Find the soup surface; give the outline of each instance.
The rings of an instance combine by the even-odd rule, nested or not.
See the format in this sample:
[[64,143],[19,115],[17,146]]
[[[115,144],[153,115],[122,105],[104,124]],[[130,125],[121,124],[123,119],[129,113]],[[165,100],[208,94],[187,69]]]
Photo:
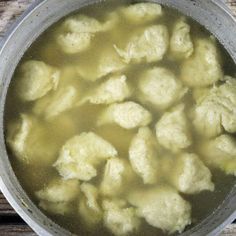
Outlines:
[[164,235],[182,232],[194,226],[214,211],[221,203],[234,184],[234,175],[236,175],[236,81],[234,77],[234,64],[212,35],[197,23],[175,11],[153,3],[133,3],[127,1],[110,1],[89,6],[53,25],[31,46],[22,59],[14,75],[7,98],[5,122],[6,128],[6,141],[13,168],[24,189],[41,210],[57,223],[72,232],[81,235]]

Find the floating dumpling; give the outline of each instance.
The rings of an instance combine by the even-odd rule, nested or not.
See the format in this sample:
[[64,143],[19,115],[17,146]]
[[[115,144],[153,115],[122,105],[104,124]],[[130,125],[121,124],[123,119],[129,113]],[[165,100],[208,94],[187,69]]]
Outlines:
[[103,177],[100,188],[101,193],[106,196],[117,196],[122,193],[125,188],[127,185],[133,178],[133,174],[134,174],[128,162],[125,160],[118,158],[113,158],[109,160],[108,160],[106,164]]
[[77,198],[80,192],[79,182],[76,180],[55,180],[51,182],[47,185],[47,186],[40,190],[35,193],[36,197],[40,200],[40,204],[39,202],[40,207],[49,212],[55,214],[61,214],[63,215],[72,211],[73,207],[69,204],[72,202]]
[[190,32],[190,25],[186,23],[186,21],[185,20],[181,18],[181,19],[177,21],[174,25],[173,32],[170,41],[170,50],[171,54],[174,58],[181,59],[185,59],[192,55],[192,54],[194,50],[193,43],[191,39]]
[[57,141],[54,139],[47,138],[48,136],[49,130],[47,126],[34,117],[26,114],[21,114],[19,119],[9,124],[7,128],[7,142],[10,146],[13,152],[20,161],[32,165],[45,166],[49,166],[55,161],[58,148],[59,148]]
[[44,63],[43,61],[30,60],[21,65],[20,70],[20,75],[18,85],[17,92],[20,98],[25,101],[33,101],[38,99],[42,97],[47,94],[50,90],[56,90],[57,87],[59,82],[60,75],[60,71],[57,69]]
[[232,78],[227,78],[226,82],[218,87],[214,87],[210,90],[208,94],[203,97],[197,104],[194,109],[194,120],[193,122],[195,127],[199,134],[204,135],[202,136],[212,137],[216,136],[220,134],[225,130],[228,132],[232,133],[236,132],[236,80]]
[[83,100],[88,101],[93,104],[109,104],[117,102],[121,102],[127,98],[131,95],[131,90],[127,82],[127,77],[124,75],[120,75],[118,76],[114,76],[110,78],[91,91],[88,96]]
[[200,151],[204,157],[204,159],[208,165],[218,168],[219,168],[225,172],[227,174],[232,174],[236,176],[236,141],[235,137],[225,134],[222,135],[209,141],[204,141],[200,149]]
[[124,63],[116,52],[114,48],[103,50],[96,59],[93,59],[92,63],[86,63],[86,61],[81,61],[76,66],[76,70],[79,76],[85,80],[90,81],[95,81],[101,78],[110,74],[123,71],[126,67],[126,64]]
[[210,170],[209,170],[199,158],[196,154],[184,153],[177,157],[177,161],[172,172],[171,173],[171,177],[173,185],[175,186],[177,190],[183,193],[190,194],[197,194],[204,190],[213,191],[214,191],[214,185],[211,179],[212,177]]
[[120,49],[119,47],[115,46],[115,48],[117,52],[124,61],[125,63],[129,63],[134,62],[132,63],[148,62],[148,63],[160,61],[164,56],[168,48],[169,44],[169,36],[167,27],[163,25],[153,25],[155,26],[150,26],[145,29],[143,33],[132,37],[126,46],[125,49]]
[[197,39],[194,44],[195,48],[193,55],[183,62],[181,70],[181,77],[184,82],[190,87],[205,87],[213,84],[222,79],[223,75],[219,57],[219,53],[216,44],[215,40],[211,38],[207,38],[205,39]]
[[155,138],[150,129],[146,127],[141,127],[143,128],[140,128],[137,134],[133,139],[130,146],[129,151],[129,158],[131,165],[133,169],[143,180],[144,184],[153,184],[157,182],[158,178],[158,154],[157,154]]
[[175,152],[181,149],[187,148],[188,147],[192,144],[192,140],[189,129],[188,124],[187,118],[184,111],[184,105],[181,104],[176,107],[169,112],[166,112],[157,123],[156,126],[156,136],[158,141],[162,146]]
[[113,146],[108,142],[99,136],[92,132],[87,133],[82,133],[79,135],[75,136],[68,140],[62,148],[58,159],[54,165],[60,174],[64,179],[78,179],[82,180],[87,181],[91,179],[97,175],[96,166],[102,162],[117,155],[117,152]]
[[144,218],[150,226],[156,227],[164,231],[169,233],[169,234],[177,232],[181,233],[187,225],[191,224],[191,208],[190,204],[181,197],[177,192],[177,191],[169,187],[163,186],[158,186],[160,187],[155,187],[148,190],[142,191],[144,190],[132,192],[129,196],[129,202],[133,205],[138,208],[137,211],[139,216]]
[[63,87],[59,89],[53,93],[51,93],[37,101],[34,106],[33,110],[35,114],[40,115],[41,115],[46,118],[45,119],[49,120],[54,118],[60,114],[76,106],[76,103],[78,99],[78,91],[76,87],[68,85],[70,86]]
[[104,200],[103,202],[104,216],[104,225],[116,236],[131,235],[129,234],[135,233],[138,229],[140,225],[141,222],[139,218],[137,217],[135,208],[131,207],[128,207],[125,201],[116,199],[114,200]]
[[129,23],[142,24],[153,21],[153,20],[157,19],[163,15],[163,13],[161,5],[154,3],[137,3],[121,9],[121,12],[123,16],[127,19]]
[[80,198],[79,203],[79,213],[82,219],[85,223],[87,225],[90,227],[97,225],[102,219],[103,214],[102,211],[102,210],[98,203],[98,189],[93,185],[88,183],[84,183],[80,186],[81,188],[81,192],[83,193],[83,197]]
[[177,80],[176,76],[172,72],[167,69],[159,67],[155,67],[144,72],[140,77],[138,87],[141,93],[140,95],[140,99],[150,103],[159,109],[165,109],[169,107],[180,100],[186,93],[189,90],[183,86],[181,81]]
[[131,129],[139,127],[148,125],[152,120],[152,116],[151,113],[140,105],[134,102],[126,102],[122,103],[118,103],[110,105],[109,107],[104,109],[104,110],[100,115],[97,123],[99,126],[105,124],[114,123],[126,129]]

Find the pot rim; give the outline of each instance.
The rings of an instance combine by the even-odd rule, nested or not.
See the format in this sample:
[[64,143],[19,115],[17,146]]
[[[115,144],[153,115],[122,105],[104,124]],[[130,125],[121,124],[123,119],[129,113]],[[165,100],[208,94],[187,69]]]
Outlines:
[[[50,219],[40,212],[37,206],[37,213],[40,217],[36,217],[32,213],[31,208],[26,205],[19,195],[18,197],[14,191],[8,187],[8,183],[12,184],[10,179],[0,173],[0,189],[6,198],[15,210],[34,231],[39,235],[45,236],[60,235],[73,235],[62,228],[55,223]],[[8,31],[6,32],[4,38],[0,42],[0,57],[9,41],[15,33],[21,26],[25,20],[27,18],[35,11],[49,0],[36,0],[12,25]],[[218,220],[218,226],[214,225],[206,235],[211,236],[215,235],[219,233],[224,229],[226,225],[232,222],[236,217],[236,209],[231,209],[230,204],[236,207],[236,188],[228,194],[223,203],[227,209],[227,215],[222,221]],[[229,8],[225,4],[222,0],[211,0],[211,2],[218,6],[225,13],[230,17],[236,26],[236,20]],[[198,233],[198,229],[203,225],[207,225],[208,221],[212,221],[212,214],[206,218],[200,223],[188,231],[180,235],[186,236],[192,231],[192,236],[203,235]],[[40,218],[41,217],[47,219],[47,223],[51,226],[57,228],[54,230],[50,229]],[[6,148],[4,144],[5,140],[2,140],[0,147],[4,152],[7,156]],[[0,92],[1,94],[4,86],[0,80]],[[217,209],[214,213],[219,214],[222,209]],[[4,114],[4,109],[0,110],[0,114]],[[234,58],[230,52],[230,54],[236,62],[236,57]],[[28,197],[26,199],[32,202]],[[2,133],[4,130],[2,125],[2,127]],[[20,189],[24,191],[20,185]],[[182,14],[189,15],[187,14],[183,12]],[[161,2],[163,0],[156,0]]]

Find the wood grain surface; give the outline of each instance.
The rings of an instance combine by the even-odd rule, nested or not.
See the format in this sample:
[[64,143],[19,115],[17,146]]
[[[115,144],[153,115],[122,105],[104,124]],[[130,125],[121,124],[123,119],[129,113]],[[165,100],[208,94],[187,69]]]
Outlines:
[[[7,202],[2,194],[0,192],[0,236],[34,236],[36,235],[24,222],[15,212],[11,206]],[[30,4],[34,2],[34,0],[0,0],[0,40],[13,22],[18,18],[20,14],[28,8]],[[236,224],[231,224],[224,230],[221,236],[236,236]],[[236,17],[236,0],[224,0],[227,4],[232,10]]]

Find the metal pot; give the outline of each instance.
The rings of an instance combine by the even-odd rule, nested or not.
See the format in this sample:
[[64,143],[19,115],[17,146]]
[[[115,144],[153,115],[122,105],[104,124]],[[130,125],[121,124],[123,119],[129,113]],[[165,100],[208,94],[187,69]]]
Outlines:
[[[30,8],[17,22],[6,36],[3,42],[0,52],[0,151],[0,186],[1,190],[7,199],[16,211],[29,225],[38,235],[46,236],[53,235],[72,235],[70,233],[53,222],[42,213],[28,197],[20,185],[14,173],[8,158],[5,144],[4,133],[4,107],[9,84],[15,69],[19,61],[27,49],[32,43],[44,30],[64,16],[86,5],[98,2],[97,0],[38,0]],[[174,8],[191,17],[206,27],[209,31],[213,33],[224,46],[236,63],[236,22],[231,13],[224,4],[219,0],[151,0]],[[229,223],[236,218],[236,185],[222,203],[211,215],[198,225],[190,230],[182,234],[184,236],[199,236],[206,235],[211,236],[216,235]]]

